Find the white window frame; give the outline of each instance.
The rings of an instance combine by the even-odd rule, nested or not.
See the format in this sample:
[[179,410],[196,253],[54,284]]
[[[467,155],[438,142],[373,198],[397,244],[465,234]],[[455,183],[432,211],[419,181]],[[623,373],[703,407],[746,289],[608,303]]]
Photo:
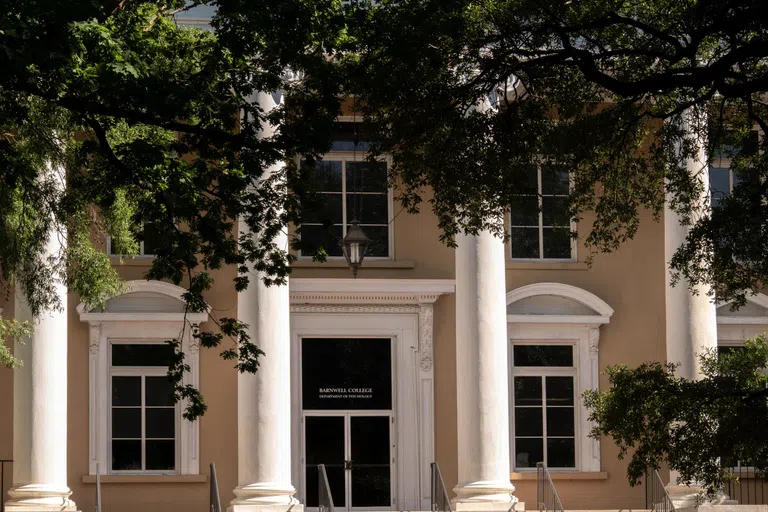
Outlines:
[[[749,316],[732,315],[724,314],[717,314],[717,347],[744,347],[746,340],[768,332],[768,316]],[[748,302],[768,311],[768,295],[758,293],[747,297]],[[730,306],[730,302],[716,304],[719,311],[727,312]],[[753,466],[741,466],[740,462],[734,468],[744,471],[755,471]]]
[[[200,324],[208,319],[208,313],[190,313],[186,315],[186,324],[184,313],[155,311],[151,312],[136,311],[114,312],[85,311],[85,305],[81,303],[77,308],[81,321],[89,322],[89,475],[103,474],[120,474],[155,475],[159,474],[200,475],[199,446],[199,422],[180,419],[177,423],[179,429],[177,448],[179,460],[175,471],[111,471],[111,429],[109,424],[111,415],[111,343],[115,342],[136,344],[151,343],[180,337],[182,350],[185,354],[185,363],[189,365],[190,371],[185,373],[183,382],[199,388],[200,374],[199,342],[193,338],[192,333]],[[128,282],[126,294],[134,292],[148,292],[171,297],[181,302],[184,289],[166,282],[138,280]],[[177,406],[178,416],[187,403],[181,401]]]
[[[731,167],[732,163],[732,159],[727,156],[719,156],[715,155],[708,165],[708,174],[711,173],[711,168],[724,168],[728,170],[729,182],[728,195],[732,194],[734,186],[734,172]],[[758,137],[757,148],[758,154],[762,154],[762,150],[761,146],[763,142],[764,134],[756,125],[752,131],[756,132]],[[707,184],[709,195],[710,203],[712,200],[711,177],[710,180]]]
[[[609,305],[590,292],[573,286],[560,283],[544,282],[524,286],[508,292],[506,298],[507,306],[525,298],[539,296],[555,296],[573,301],[592,310],[594,314],[507,314],[507,327],[509,346],[508,362],[509,370],[508,392],[510,412],[510,462],[515,463],[515,448],[513,384],[513,377],[521,375],[513,365],[512,347],[516,344],[555,345],[568,345],[574,347],[574,360],[575,376],[574,387],[577,401],[574,405],[576,446],[575,446],[576,469],[553,469],[552,472],[600,472],[600,442],[588,436],[592,426],[588,420],[589,414],[581,399],[584,390],[599,390],[599,354],[600,326],[609,323],[614,311]],[[513,472],[535,472],[536,468],[517,468],[513,466]],[[541,368],[530,367],[540,375]],[[554,376],[556,367],[548,367]],[[572,369],[561,367],[568,372]]]
[[[512,256],[512,241],[510,238],[507,254],[509,259],[514,262],[573,262],[577,261],[578,256],[577,252],[578,246],[576,239],[570,237],[571,254],[571,258],[544,258],[544,239],[543,234],[544,230],[543,217],[543,198],[545,196],[542,192],[542,166],[546,162],[536,162],[537,178],[537,202],[539,211],[537,212],[538,220],[538,232],[539,258],[521,258]],[[513,226],[511,212],[507,212],[506,217],[507,225],[511,233],[511,228],[530,228],[533,226]],[[573,190],[574,183],[573,173],[569,172],[569,193]],[[569,225],[570,233],[577,231],[577,223],[571,219]],[[546,197],[562,197],[550,194],[546,194]],[[523,196],[529,196],[532,194],[519,194]]]
[[[347,194],[346,181],[346,161],[361,162],[365,161],[366,155],[366,150],[358,151],[332,151],[322,156],[321,160],[338,161],[342,161],[342,237],[346,235],[348,221],[346,207]],[[394,259],[395,252],[394,245],[395,240],[394,233],[394,195],[392,187],[388,187],[387,192],[388,214],[388,256],[366,256],[366,260],[390,260]],[[392,167],[392,160],[391,155],[385,155],[377,158],[377,161],[386,163],[387,171]],[[336,122],[359,122],[360,118],[353,116],[339,116]],[[314,255],[303,255],[299,249],[296,256],[301,259],[311,259]],[[344,260],[344,256],[328,256],[328,260]],[[298,158],[296,164],[301,165]],[[309,224],[315,225],[318,223],[311,223]]]
[[[521,436],[516,436],[514,432],[515,421],[514,382],[514,377],[536,377],[545,382],[545,377],[573,377],[574,400],[573,404],[574,414],[574,467],[553,467],[547,466],[549,470],[566,471],[575,471],[580,467],[579,454],[579,442],[580,438],[579,411],[580,392],[578,374],[578,349],[577,342],[569,343],[554,342],[550,340],[534,340],[528,341],[516,339],[510,341],[510,424],[512,431],[511,440],[511,460],[514,471],[536,471],[535,460],[533,467],[520,468],[516,467],[515,448],[516,438]],[[514,346],[543,346],[545,345],[554,346],[568,346],[572,349],[573,366],[553,366],[549,367],[537,366],[527,366],[519,367],[514,365]],[[542,383],[542,404],[543,420],[542,429],[543,457],[546,464],[547,458],[547,435],[546,412],[547,407],[546,400],[546,386]],[[570,438],[570,436],[551,436],[555,438]]]
[[[142,402],[141,407],[142,433],[141,438],[142,448],[142,466],[146,465],[146,421],[145,417],[147,408],[145,401],[146,397],[145,388],[146,377],[167,377],[167,366],[112,366],[112,350],[115,345],[124,344],[138,345],[140,344],[165,345],[165,340],[159,339],[155,340],[145,339],[140,340],[130,339],[109,339],[109,353],[108,358],[109,362],[108,395],[108,430],[109,434],[108,461],[112,461],[112,441],[114,437],[112,431],[112,413],[113,409],[112,398],[112,377],[142,377]],[[178,474],[181,462],[181,424],[183,420],[182,415],[182,403],[177,403],[174,408],[174,437],[175,445],[174,470],[114,470],[110,465],[103,469],[110,474],[145,474],[174,475]]]
[[[144,249],[144,239],[139,242],[139,250],[138,254],[129,257],[136,258],[146,258],[148,259],[155,258],[155,254],[145,254]],[[112,247],[111,238],[108,234],[106,237],[106,252],[109,257],[117,258],[127,256],[122,254],[112,253]]]

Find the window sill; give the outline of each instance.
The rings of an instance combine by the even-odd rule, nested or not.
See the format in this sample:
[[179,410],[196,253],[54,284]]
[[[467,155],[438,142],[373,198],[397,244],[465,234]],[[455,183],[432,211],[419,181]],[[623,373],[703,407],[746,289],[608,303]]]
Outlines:
[[[556,480],[566,481],[571,480],[607,480],[608,476],[608,472],[557,472],[551,471],[550,475],[553,481]],[[537,476],[536,470],[529,472],[514,472],[510,473],[510,481],[519,481],[536,480]]]
[[537,261],[521,261],[507,260],[506,263],[505,268],[509,270],[588,270],[589,266],[583,262],[549,262],[545,260]]
[[[154,484],[177,483],[204,483],[208,481],[208,476],[204,474],[200,475],[140,475],[104,475],[99,478],[102,484]],[[96,475],[83,475],[82,482],[87,484],[96,483]]]
[[[412,269],[416,267],[415,261],[411,260],[369,259],[365,259],[361,267],[362,268],[393,269]],[[309,258],[300,258],[292,263],[291,267],[298,268],[347,268],[348,266],[345,260],[341,259],[329,259],[325,262],[314,261]]]

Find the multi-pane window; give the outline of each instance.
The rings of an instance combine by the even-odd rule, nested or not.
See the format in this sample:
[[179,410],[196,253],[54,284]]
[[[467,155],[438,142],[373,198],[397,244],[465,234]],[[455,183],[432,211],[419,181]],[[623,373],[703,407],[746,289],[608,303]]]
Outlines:
[[576,438],[574,345],[547,345],[513,344],[512,392],[513,398],[512,410],[514,467],[518,469],[533,468],[542,460],[550,468],[576,468]]
[[709,172],[709,181],[712,207],[718,206],[723,199],[731,194],[735,186],[741,182],[740,176],[732,168],[732,156],[738,154],[751,155],[757,152],[758,148],[758,131],[753,131],[746,138],[744,146],[738,148],[732,145],[725,144],[717,150],[713,159],[710,163]]
[[390,201],[387,180],[387,162],[354,161],[350,158],[336,158],[332,152],[323,160],[317,163],[314,172],[315,182],[321,201],[319,206],[304,208],[301,230],[301,251],[303,256],[310,256],[316,253],[319,248],[323,247],[329,256],[339,257],[343,255],[339,244],[352,220],[357,220],[367,236],[373,240],[367,251],[367,257],[390,257],[389,233],[390,229]]
[[568,171],[558,167],[545,165],[531,165],[526,169],[525,179],[520,185],[520,193],[513,197],[510,215],[510,246],[512,259],[535,259],[570,260],[573,256],[572,250],[571,225],[567,207],[570,183]]
[[[141,239],[139,242],[139,256],[151,256],[155,254],[158,248],[162,246],[163,243],[162,238],[157,228],[148,223],[143,226]],[[113,247],[111,238],[107,236],[107,251],[109,255],[118,256],[122,254]]]
[[175,473],[177,468],[177,410],[173,402],[173,387],[166,374],[174,349],[166,343],[139,344],[112,343],[110,371],[111,402],[110,406],[111,472],[148,472]]

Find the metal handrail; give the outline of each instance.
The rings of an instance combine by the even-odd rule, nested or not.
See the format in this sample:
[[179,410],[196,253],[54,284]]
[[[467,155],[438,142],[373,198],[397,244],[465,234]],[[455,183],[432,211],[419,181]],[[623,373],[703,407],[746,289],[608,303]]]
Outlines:
[[214,463],[210,463],[210,496],[209,500],[211,512],[221,512],[221,505],[219,492],[217,475]]
[[563,507],[546,465],[542,462],[538,462],[536,466],[537,468],[537,506],[539,511],[556,512],[563,512]]
[[96,512],[101,512],[102,508],[101,507],[101,488],[100,471],[99,464],[100,463],[96,462],[96,503],[95,508]]
[[433,462],[431,465],[431,512],[452,512],[451,500],[450,499],[437,463]]
[[6,464],[10,465],[14,461],[11,459],[0,459],[0,512],[3,512],[6,499],[4,494],[5,484],[5,470]]
[[655,512],[675,512],[675,508],[665,485],[658,472],[655,468],[652,475],[646,473],[646,508]]
[[335,509],[326,471],[324,464],[318,464],[318,508],[319,512],[335,512]]

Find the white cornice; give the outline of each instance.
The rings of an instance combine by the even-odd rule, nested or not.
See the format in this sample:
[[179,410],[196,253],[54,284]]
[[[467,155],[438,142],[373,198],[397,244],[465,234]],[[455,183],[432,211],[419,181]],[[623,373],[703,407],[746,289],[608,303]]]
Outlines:
[[358,304],[363,305],[386,304],[418,304],[433,303],[443,294],[455,292],[455,280],[417,279],[352,279],[294,278],[289,281],[291,304]]

